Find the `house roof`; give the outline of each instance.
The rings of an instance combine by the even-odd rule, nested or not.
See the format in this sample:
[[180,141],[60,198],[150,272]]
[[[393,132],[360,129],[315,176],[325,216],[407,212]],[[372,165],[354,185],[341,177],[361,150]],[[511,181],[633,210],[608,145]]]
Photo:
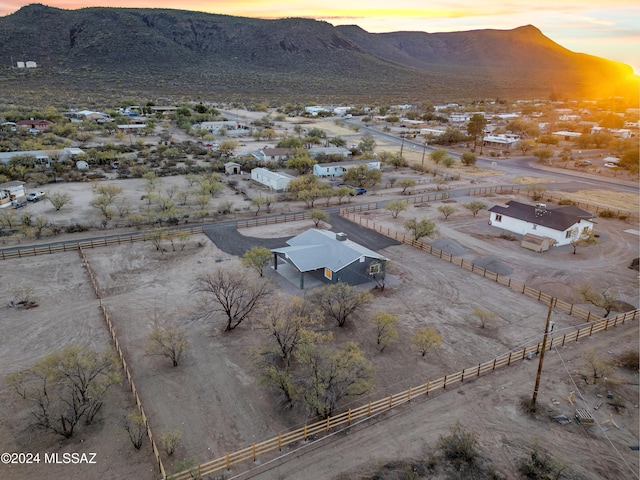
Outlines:
[[564,231],[582,219],[589,219],[594,218],[592,214],[573,205],[551,207],[540,209],[536,206],[522,203],[511,200],[506,203],[506,207],[497,205],[489,209],[489,211],[498,214],[543,226],[560,231]]
[[288,247],[273,249],[272,252],[286,254],[288,260],[292,262],[300,272],[304,272],[327,268],[334,272],[338,271],[351,264],[363,256],[383,260],[385,257],[350,240],[337,240],[335,232],[316,229],[311,229],[287,241]]

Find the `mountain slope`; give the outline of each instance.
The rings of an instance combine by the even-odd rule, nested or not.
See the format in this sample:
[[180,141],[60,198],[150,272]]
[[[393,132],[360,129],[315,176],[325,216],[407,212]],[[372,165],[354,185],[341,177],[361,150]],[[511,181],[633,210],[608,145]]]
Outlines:
[[334,27],[326,22],[298,18],[265,20],[164,9],[85,8],[77,10],[63,10],[40,5],[29,5],[10,15],[0,18],[0,59],[35,60],[39,67],[36,71],[17,71],[7,66],[0,73],[1,84],[13,93],[16,89],[61,88],[69,92],[91,89],[118,92],[223,96],[231,94],[304,98],[330,96],[373,98],[377,96],[417,99],[475,98],[482,97],[546,97],[551,93],[575,96],[589,94],[595,77],[605,78],[613,93],[621,93],[615,79],[630,73],[630,67],[595,57],[575,54],[554,43],[533,26],[506,31],[491,30],[430,34],[419,32],[372,34],[353,26]]

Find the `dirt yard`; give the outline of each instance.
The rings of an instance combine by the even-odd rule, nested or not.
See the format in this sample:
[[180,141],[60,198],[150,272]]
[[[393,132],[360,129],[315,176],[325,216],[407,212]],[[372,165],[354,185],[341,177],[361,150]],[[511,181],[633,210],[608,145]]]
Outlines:
[[[583,369],[581,357],[592,346],[605,358],[615,359],[628,349],[638,350],[638,322],[552,351],[546,356],[538,416],[532,418],[519,409],[520,398],[532,395],[537,359],[523,362],[362,425],[300,450],[287,450],[284,459],[245,466],[259,468],[244,475],[239,467],[224,477],[287,478],[334,478],[341,474],[368,475],[383,461],[424,457],[456,421],[479,434],[483,452],[506,478],[518,478],[517,465],[536,442],[568,464],[577,479],[634,478],[639,466],[638,453],[630,448],[638,445],[638,371],[615,370],[617,388],[588,386],[576,372]],[[219,249],[203,235],[192,238],[183,251],[158,252],[150,243],[91,250],[85,252],[96,276],[156,438],[167,429],[179,429],[184,437],[174,456],[163,455],[164,465],[170,473],[189,463],[204,462],[312,421],[302,410],[284,411],[271,393],[258,385],[253,357],[265,334],[250,321],[225,334],[221,317],[203,321],[195,316],[194,278],[217,268],[241,269],[239,259]],[[356,406],[491,359],[530,340],[540,338],[548,308],[544,305],[405,245],[384,248],[392,279],[383,292],[376,290],[372,305],[349,320],[343,329],[328,323],[338,342],[357,341],[376,367],[375,391],[365,397],[347,399],[340,407]],[[78,342],[105,349],[111,342],[77,252],[7,261],[0,263],[0,285],[33,286],[39,307],[29,310],[9,309],[13,288],[0,289],[0,404],[0,445],[5,452],[97,452],[96,465],[0,465],[0,479],[124,478],[154,479],[159,477],[148,442],[137,452],[120,426],[122,417],[133,409],[132,397],[124,384],[111,390],[96,423],[82,427],[71,441],[64,441],[30,427],[29,411],[3,378],[58,348]],[[450,204],[458,209],[446,222],[437,208],[441,203],[412,206],[395,220],[387,210],[368,211],[364,218],[402,233],[405,220],[411,217],[435,219],[440,233],[428,241],[440,249],[469,260],[599,314],[603,311],[585,303],[575,291],[580,284],[591,283],[596,290],[615,289],[623,310],[639,307],[637,271],[626,268],[639,251],[638,227],[614,219],[598,219],[599,245],[578,248],[562,247],[539,254],[520,248],[519,242],[504,240],[486,222],[486,211],[475,217],[461,205],[472,199],[463,197]],[[155,320],[173,322],[187,331],[190,347],[179,367],[143,353],[146,336]],[[34,215],[47,215],[53,222],[92,221],[96,216],[89,203],[93,195],[90,184],[56,184],[46,189],[71,193],[74,204],[56,213],[47,201],[27,206]],[[574,408],[565,398],[574,390],[579,406],[593,408],[609,388],[615,392],[594,414],[598,422],[612,421],[602,428],[559,424],[549,419],[563,412],[572,417]],[[379,353],[370,314],[380,309],[400,316],[399,342]],[[263,238],[288,238],[313,226],[311,221],[245,229],[239,231],[258,245]],[[422,357],[406,340],[422,324],[436,328],[443,338],[443,347]],[[145,192],[144,180],[111,181],[126,188],[123,195],[136,206]],[[227,189],[211,202],[233,201],[237,215],[252,216],[245,198]],[[265,277],[282,296],[304,294],[269,268]],[[577,327],[581,321],[561,313],[552,314],[558,335]],[[399,189],[376,189],[353,201],[366,202],[385,200],[399,194]],[[483,328],[471,312],[477,305],[496,314],[496,319]],[[189,187],[183,177],[164,177],[161,189]],[[303,208],[299,205],[278,203],[273,213],[285,213]],[[513,197],[498,195],[479,199],[488,204],[503,203]],[[448,186],[470,186],[467,178]],[[407,171],[392,172],[387,175],[403,176]]]
[[[162,456],[169,473],[187,462],[204,462],[311,421],[302,411],[283,411],[272,394],[258,385],[252,357],[265,335],[250,322],[229,333],[223,333],[221,319],[203,320],[194,318],[193,280],[199,274],[218,268],[242,269],[237,258],[219,250],[203,236],[192,239],[184,251],[160,253],[149,243],[86,251],[107,305],[156,437],[167,428],[182,430],[183,442],[173,456]],[[537,361],[526,361],[441,394],[432,399],[326,440],[327,446],[300,450],[277,462],[261,464],[244,478],[307,478],[311,467],[318,478],[332,478],[345,472],[371,472],[381,461],[424,455],[456,420],[479,433],[484,454],[491,457],[505,478],[516,478],[517,465],[536,441],[570,466],[579,478],[635,478],[629,472],[638,470],[638,454],[629,448],[638,444],[638,374],[619,370],[620,386],[615,391],[616,408],[606,403],[594,414],[600,423],[612,417],[619,429],[556,424],[549,418],[563,412],[571,416],[574,408],[564,399],[574,390],[581,405],[593,407],[607,388],[586,386],[576,371],[582,369],[580,355],[593,346],[606,358],[616,358],[628,349],[638,349],[638,323],[552,351],[547,357],[539,402],[543,407],[535,419],[518,409],[520,398],[532,394]],[[389,273],[397,280],[375,295],[374,303],[340,329],[327,323],[339,342],[357,340],[377,369],[375,389],[369,396],[351,399],[340,407],[357,406],[489,359],[540,336],[548,307],[406,245],[388,247],[382,253],[391,260]],[[2,262],[2,282],[33,285],[40,307],[25,311],[5,307],[11,299],[10,290],[0,292],[0,321],[4,346],[0,354],[3,377],[54,349],[77,341],[105,348],[110,342],[77,254],[70,253]],[[600,245],[579,249],[575,256],[565,247],[539,255],[520,248],[516,242],[498,239],[485,222],[459,210],[446,221],[438,220],[440,233],[433,241],[471,259],[494,259],[516,279],[570,301],[579,301],[571,288],[582,281],[615,286],[628,304],[638,307],[637,272],[626,269],[627,259],[637,251],[638,237],[625,232],[624,222],[598,223],[606,232]],[[4,451],[97,451],[99,464],[82,466],[0,466],[3,479],[128,477],[145,479],[158,477],[148,445],[135,452],[118,423],[132,405],[126,387],[114,388],[97,423],[67,443],[29,428],[28,411],[2,379],[0,390],[4,413],[0,425],[0,440]],[[166,360],[143,355],[144,339],[155,319],[171,320],[187,331],[191,348],[179,366],[173,369]],[[399,342],[379,353],[369,313],[378,310],[393,312],[401,318]],[[406,340],[420,324],[435,327],[444,339],[443,347],[423,358]],[[311,226],[309,221],[241,230],[242,235],[255,238],[292,236]],[[366,218],[399,229],[409,214],[431,218],[439,215],[435,205],[414,207],[394,221],[386,211],[371,212]],[[283,296],[302,293],[270,269],[266,277]],[[576,327],[581,321],[560,313],[553,314],[557,334]],[[497,314],[497,319],[483,329],[471,312],[476,305]],[[240,467],[228,475],[241,474]]]

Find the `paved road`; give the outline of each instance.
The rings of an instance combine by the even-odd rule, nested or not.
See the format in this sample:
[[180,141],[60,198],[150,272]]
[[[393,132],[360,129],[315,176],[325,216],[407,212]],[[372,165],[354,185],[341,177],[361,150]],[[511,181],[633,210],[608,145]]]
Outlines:
[[[476,165],[503,171],[517,175],[536,175],[550,178],[557,182],[558,180],[566,182],[578,182],[584,185],[574,187],[578,189],[590,189],[594,188],[609,189],[631,192],[639,192],[639,185],[635,182],[628,182],[616,179],[603,178],[565,170],[552,169],[539,165],[536,156],[520,156],[507,159],[502,159],[498,161],[488,158],[479,157]],[[414,147],[419,150],[425,148],[423,142],[413,140],[409,138],[402,139],[397,136],[365,126],[360,122],[351,120],[346,122],[357,126],[375,136],[383,138],[399,145],[404,144],[406,148]],[[432,147],[428,145],[425,149],[429,152],[442,147],[438,146]],[[453,152],[449,152],[450,157],[459,158],[460,154]]]

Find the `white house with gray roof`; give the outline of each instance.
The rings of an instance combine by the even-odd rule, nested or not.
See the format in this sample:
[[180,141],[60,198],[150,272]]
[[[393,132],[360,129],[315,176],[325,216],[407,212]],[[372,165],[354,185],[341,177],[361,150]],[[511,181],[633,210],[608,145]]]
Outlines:
[[522,236],[529,234],[552,239],[555,246],[569,245],[574,237],[574,232],[578,232],[578,235],[590,235],[593,230],[592,214],[573,205],[548,207],[544,204],[530,205],[511,200],[504,206],[497,205],[489,209],[490,215],[489,224],[493,227],[499,228]]
[[363,246],[348,239],[346,234],[316,229],[311,229],[286,241],[289,246],[280,248],[272,249],[274,256],[274,269],[277,270],[279,265],[287,264],[293,266],[299,273],[299,288],[304,289],[305,274],[316,279],[320,279],[325,283],[335,283],[342,282],[352,285],[362,284],[372,281],[374,275],[383,275],[387,259],[381,255]]

